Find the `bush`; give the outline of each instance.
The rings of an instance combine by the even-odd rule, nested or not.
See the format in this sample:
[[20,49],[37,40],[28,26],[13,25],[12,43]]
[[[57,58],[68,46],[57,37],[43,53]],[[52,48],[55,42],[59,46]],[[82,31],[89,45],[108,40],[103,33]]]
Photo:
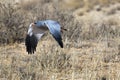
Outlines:
[[[71,19],[71,14],[70,16],[65,12],[60,11],[55,8],[54,7],[52,3],[49,3],[49,4],[45,1],[40,4],[35,2],[37,4],[27,4],[27,3],[20,6],[17,6],[17,7],[12,4],[8,3],[10,4],[5,3],[7,4],[0,3],[0,11],[1,9],[0,15],[1,13],[0,18],[1,16],[0,22],[1,26],[0,24],[1,31],[0,32],[1,34],[0,39],[0,43],[6,43],[6,44],[18,42],[23,42],[25,38],[27,30],[28,27],[31,22],[34,22],[38,20],[52,19],[53,20],[59,21],[62,26],[67,26],[65,25],[69,24],[69,20]],[[45,5],[42,5],[43,4]]]
[[0,24],[1,31],[0,29],[1,34],[0,35],[1,35],[0,38],[0,43],[11,43],[11,42],[13,43],[17,41],[20,42],[24,40],[24,38],[26,27],[26,16],[24,12],[19,9],[21,8],[15,8],[11,5],[13,4],[4,4],[0,3],[0,11],[1,9],[0,15],[1,13],[0,18],[1,16],[0,21],[1,26]]
[[[87,16],[78,20],[77,21],[75,17],[72,13],[72,11],[66,10],[61,10],[55,3],[50,0],[51,1],[45,0],[46,1],[40,0],[41,1],[37,0],[36,1],[32,1],[28,3],[29,2],[21,3],[16,6],[11,3],[0,3],[0,24],[0,43],[7,43],[23,42],[25,38],[27,30],[28,27],[30,23],[35,21],[40,20],[50,19],[55,20],[60,22],[61,26],[69,30],[67,31],[62,34],[64,38],[63,37],[64,42],[66,40],[69,42],[79,42],[80,40],[84,40],[97,39],[100,37],[106,37],[106,35],[109,35],[111,37],[115,37],[119,36],[120,32],[118,28],[119,28],[119,24],[117,19],[114,19],[117,21],[113,21],[111,18],[109,19],[104,23],[104,18],[103,21],[99,20],[99,16],[100,12],[97,16],[98,17],[90,17],[90,15],[84,15],[82,16]],[[102,15],[104,16],[101,17],[104,17],[109,18],[109,16]],[[89,12],[88,12],[89,14],[91,13]],[[93,15],[97,13],[92,14]],[[78,17],[80,17],[79,14]],[[116,26],[115,27],[115,28],[112,27]]]

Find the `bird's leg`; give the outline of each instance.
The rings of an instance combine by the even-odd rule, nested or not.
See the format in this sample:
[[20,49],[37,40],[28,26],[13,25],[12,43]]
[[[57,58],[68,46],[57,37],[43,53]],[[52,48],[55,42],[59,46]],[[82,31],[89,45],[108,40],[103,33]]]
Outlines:
[[61,28],[62,30],[66,31],[68,30],[62,27]]
[[66,29],[62,27],[61,26],[61,31],[63,34],[63,31],[67,31],[67,29]]

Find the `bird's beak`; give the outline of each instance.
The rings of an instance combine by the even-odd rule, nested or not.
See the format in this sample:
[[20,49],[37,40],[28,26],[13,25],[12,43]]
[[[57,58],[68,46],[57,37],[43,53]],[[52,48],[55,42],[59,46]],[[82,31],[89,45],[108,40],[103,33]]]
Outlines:
[[32,23],[32,27],[36,26],[35,25],[35,23]]
[[34,28],[35,27],[35,23],[31,23],[31,27]]

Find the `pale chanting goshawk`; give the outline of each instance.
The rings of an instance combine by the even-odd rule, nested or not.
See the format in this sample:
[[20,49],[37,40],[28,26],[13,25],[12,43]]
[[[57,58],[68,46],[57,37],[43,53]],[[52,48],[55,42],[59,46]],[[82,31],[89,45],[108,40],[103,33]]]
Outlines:
[[61,48],[63,48],[63,44],[61,34],[62,29],[63,30],[67,30],[65,29],[64,28],[60,26],[59,22],[51,20],[45,20],[43,21],[38,21],[34,23],[31,23],[29,26],[26,38],[25,40],[26,50],[28,53],[29,54],[35,54],[33,53],[37,50],[36,49],[38,42],[42,36],[43,36],[46,31],[50,31],[50,32],[56,41],[57,41]]

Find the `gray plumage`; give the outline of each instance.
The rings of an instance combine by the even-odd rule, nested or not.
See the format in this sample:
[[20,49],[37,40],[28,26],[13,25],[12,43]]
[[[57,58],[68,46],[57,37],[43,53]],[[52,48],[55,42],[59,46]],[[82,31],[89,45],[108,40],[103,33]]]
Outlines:
[[61,48],[63,48],[63,44],[61,34],[61,28],[60,24],[56,21],[50,20],[47,20],[43,21],[38,21],[34,23],[31,23],[29,26],[28,32],[25,40],[26,50],[28,53],[29,54],[31,54],[35,52],[36,50],[37,44],[38,42],[45,32],[49,30],[52,35],[58,43],[59,44]]

